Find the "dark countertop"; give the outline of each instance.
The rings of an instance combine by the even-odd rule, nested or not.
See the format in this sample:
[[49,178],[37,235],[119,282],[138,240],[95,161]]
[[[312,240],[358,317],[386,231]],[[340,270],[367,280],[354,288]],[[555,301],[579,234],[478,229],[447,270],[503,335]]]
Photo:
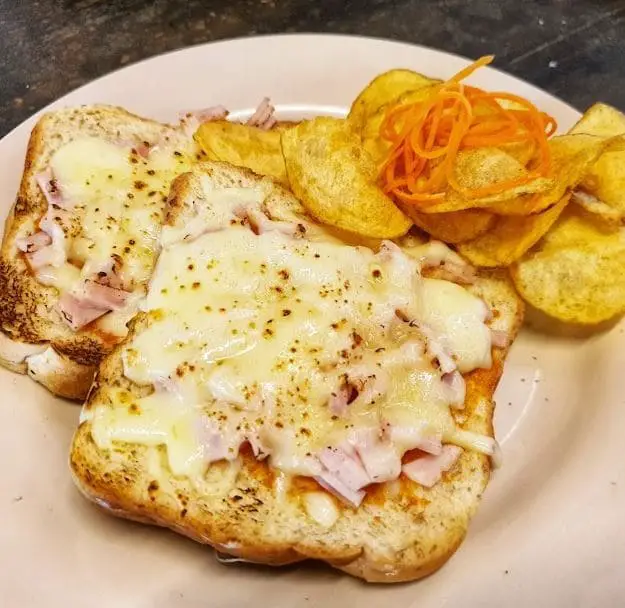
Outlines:
[[361,34],[413,42],[473,57],[495,52],[497,66],[542,87],[581,109],[598,99],[625,108],[625,0],[315,0],[214,0],[0,0],[0,50],[3,58],[0,87],[0,137],[49,102],[84,83],[121,66],[158,53],[213,40],[259,34],[287,32],[324,32]]

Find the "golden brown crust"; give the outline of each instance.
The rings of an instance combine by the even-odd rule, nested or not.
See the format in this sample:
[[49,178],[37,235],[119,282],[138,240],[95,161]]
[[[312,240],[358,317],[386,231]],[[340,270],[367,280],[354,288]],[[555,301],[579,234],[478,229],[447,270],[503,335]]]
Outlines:
[[[89,384],[85,379],[99,362],[118,340],[98,332],[97,322],[75,333],[67,327],[55,310],[58,294],[56,289],[42,285],[35,279],[22,253],[17,250],[16,239],[36,232],[36,226],[47,209],[47,201],[36,183],[35,176],[46,169],[52,156],[57,149],[75,137],[84,135],[102,137],[111,140],[141,140],[157,138],[166,133],[174,133],[173,127],[134,115],[122,108],[110,106],[85,106],[60,110],[43,115],[32,131],[28,145],[22,178],[16,200],[5,222],[5,230],[0,253],[0,333],[17,345],[47,343],[58,353],[62,354],[66,367],[55,368],[59,377],[50,377],[51,371],[30,375],[57,395],[83,401]],[[23,362],[15,363],[0,341],[0,364],[14,371],[26,373],[27,365]],[[70,376],[79,370],[79,375],[73,387],[69,386]]]
[[[402,476],[397,483],[372,487],[361,506],[356,511],[331,498],[340,516],[328,529],[308,515],[301,497],[307,492],[321,490],[312,479],[294,479],[286,496],[277,490],[274,473],[265,462],[257,462],[249,452],[243,452],[238,470],[225,462],[213,464],[199,487],[188,479],[171,477],[163,468],[164,448],[119,443],[111,450],[99,449],[92,438],[89,419],[96,406],[112,406],[110,389],[124,389],[137,399],[149,389],[137,387],[124,377],[119,347],[104,360],[83,411],[84,419],[74,437],[70,458],[70,464],[75,482],[86,496],[114,515],[170,528],[198,542],[210,545],[220,551],[249,561],[279,565],[311,558],[322,560],[353,575],[375,582],[394,582],[412,580],[426,576],[442,566],[462,542],[490,475],[490,459],[479,452],[464,451],[456,465],[431,489],[423,487]],[[464,410],[456,416],[458,424],[467,430],[491,435],[494,406],[492,396],[502,371],[506,350],[494,348],[493,365],[489,370],[477,370],[467,376],[467,397]],[[505,274],[491,272],[482,276],[471,289],[495,310],[494,328],[507,331],[513,339],[522,321],[523,307]],[[147,315],[140,315],[132,322],[130,339],[150,322]],[[184,212],[183,197],[176,204],[169,221]],[[276,196],[286,197],[288,205],[296,204],[288,192],[280,190]],[[228,169],[212,163],[213,177]],[[245,173],[244,180],[259,180]]]

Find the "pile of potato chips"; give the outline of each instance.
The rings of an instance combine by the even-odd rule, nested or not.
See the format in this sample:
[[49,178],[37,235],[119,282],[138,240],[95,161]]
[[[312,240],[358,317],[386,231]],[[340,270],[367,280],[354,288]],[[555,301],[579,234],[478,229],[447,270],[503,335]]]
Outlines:
[[[625,143],[625,115],[606,105],[596,103],[568,133],[549,139],[553,170],[550,178],[535,178],[520,186],[482,198],[467,198],[448,187],[443,198],[423,206],[394,201],[379,187],[379,167],[386,157],[389,144],[379,136],[380,125],[390,109],[400,104],[425,100],[440,82],[408,70],[392,70],[377,77],[357,96],[346,119],[322,117],[296,124],[282,124],[270,131],[224,121],[206,122],[200,126],[195,136],[210,158],[246,167],[261,175],[269,175],[291,189],[316,220],[363,238],[390,239],[402,236],[414,226],[453,247],[476,267],[508,267],[517,290],[528,303],[557,319],[572,323],[595,324],[625,313]],[[529,171],[527,164],[532,152],[525,144],[509,144],[499,147],[462,150],[453,165],[456,182],[471,190],[518,178]]]

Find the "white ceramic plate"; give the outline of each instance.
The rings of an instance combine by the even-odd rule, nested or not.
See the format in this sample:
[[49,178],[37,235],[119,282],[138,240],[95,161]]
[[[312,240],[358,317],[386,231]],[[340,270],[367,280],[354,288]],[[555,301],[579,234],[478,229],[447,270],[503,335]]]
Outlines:
[[[625,596],[625,527],[622,523],[625,512],[625,325],[621,323],[607,332],[583,338],[557,336],[526,328],[513,347],[497,397],[496,429],[503,446],[504,467],[496,472],[463,546],[441,571],[420,583],[395,586],[368,586],[328,568],[294,567],[281,570],[222,566],[215,561],[213,552],[169,532],[110,518],[82,499],[71,483],[67,463],[68,445],[78,418],[78,406],[54,398],[28,379],[0,369],[0,592],[4,606],[175,607],[294,607],[358,605],[364,607],[617,606]],[[377,73],[393,67],[409,67],[444,79],[468,63],[465,59],[421,47],[364,38],[313,35],[251,38],[201,46],[165,55],[134,65],[85,86],[55,103],[54,107],[96,102],[114,103],[156,119],[175,120],[178,111],[222,103],[236,111],[249,111],[263,95],[271,95],[283,117],[343,112],[360,89]],[[579,116],[570,106],[523,82],[487,67],[471,78],[475,85],[522,94],[556,117],[564,129]],[[16,192],[33,117],[0,142],[0,213],[6,216]]]

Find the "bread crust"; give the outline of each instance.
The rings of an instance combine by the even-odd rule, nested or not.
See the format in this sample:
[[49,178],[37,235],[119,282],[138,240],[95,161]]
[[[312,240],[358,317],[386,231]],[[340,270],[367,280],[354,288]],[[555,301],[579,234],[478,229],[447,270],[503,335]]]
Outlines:
[[[35,176],[46,169],[54,152],[66,143],[80,136],[101,137],[110,141],[123,140],[133,141],[156,140],[163,135],[176,133],[175,128],[133,114],[122,108],[102,105],[95,105],[60,110],[43,115],[32,131],[28,145],[20,187],[14,204],[7,217],[0,254],[0,365],[19,373],[26,373],[58,396],[83,401],[98,364],[119,339],[98,329],[98,320],[75,333],[68,328],[54,308],[59,295],[55,288],[45,286],[37,281],[16,244],[17,239],[35,232],[37,224],[48,208],[46,199],[36,183]],[[44,370],[37,368],[28,354],[16,361],[15,351],[28,351],[28,345],[47,345],[58,355],[57,364]]]
[[[331,497],[340,516],[332,527],[326,527],[308,516],[302,498],[304,493],[321,490],[313,479],[294,477],[285,495],[276,488],[276,472],[244,449],[238,464],[214,463],[199,488],[187,479],[179,479],[162,472],[164,448],[121,443],[111,450],[99,450],[91,435],[90,415],[96,406],[112,405],[110,390],[126,389],[138,398],[148,390],[135,385],[123,376],[120,346],[103,361],[83,411],[83,420],[75,434],[69,461],[75,483],[86,497],[116,516],[166,527],[226,554],[259,564],[282,565],[312,558],[325,561],[335,568],[368,581],[386,583],[413,580],[427,576],[442,566],[460,546],[490,476],[490,459],[482,454],[465,450],[456,464],[435,487],[427,489],[402,476],[397,483],[372,486],[359,509],[354,510]],[[476,370],[468,375],[465,409],[454,414],[460,427],[492,436],[494,404],[492,397],[502,372],[507,349],[494,348],[492,368]],[[487,272],[470,288],[495,310],[493,326],[515,337],[522,321],[523,307],[505,273]],[[185,210],[185,193],[193,193],[192,181],[183,176],[176,181],[167,220],[172,225]],[[239,185],[267,182],[248,172],[226,168],[215,162],[203,167],[215,180],[227,179],[227,173]],[[280,185],[272,185],[273,198],[296,210],[300,204]],[[129,340],[150,322],[142,313],[132,322]]]

